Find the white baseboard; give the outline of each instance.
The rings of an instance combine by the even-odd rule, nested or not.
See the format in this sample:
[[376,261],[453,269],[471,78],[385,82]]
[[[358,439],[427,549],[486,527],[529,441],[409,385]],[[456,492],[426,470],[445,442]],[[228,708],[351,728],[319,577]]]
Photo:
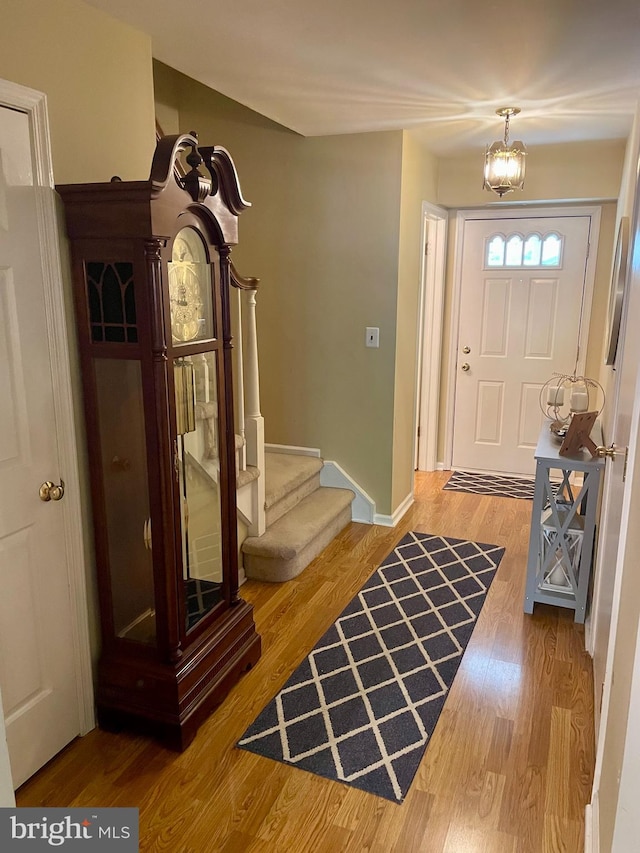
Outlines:
[[441,462],[437,462],[436,467],[436,471],[450,470],[445,467],[445,466],[444,462],[439,461]]
[[374,523],[382,526],[395,527],[399,521],[414,502],[414,498],[412,493],[410,493],[391,515],[375,514],[374,519]]
[[585,807],[585,840],[584,853],[599,853],[600,848],[599,841],[599,804],[598,791],[593,794],[592,802]]
[[588,654],[593,658],[595,649],[593,638],[592,622],[591,613],[586,618],[584,623],[585,639],[585,649]]
[[352,521],[370,524],[374,524],[375,510],[375,503],[371,497],[343,470],[339,464],[333,461],[324,461],[323,467],[320,473],[320,480],[321,486],[350,489],[356,496],[352,504]]
[[314,448],[265,443],[265,450],[266,452],[308,456],[321,458],[321,452],[319,448]]

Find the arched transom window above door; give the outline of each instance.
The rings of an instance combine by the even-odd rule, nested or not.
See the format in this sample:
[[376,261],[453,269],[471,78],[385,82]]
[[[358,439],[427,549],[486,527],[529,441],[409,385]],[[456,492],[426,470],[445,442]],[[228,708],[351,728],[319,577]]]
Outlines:
[[537,232],[532,232],[525,234],[514,232],[508,235],[497,233],[490,236],[485,242],[485,268],[507,268],[512,269],[535,268],[561,268],[562,262],[564,236],[556,232],[550,232],[543,235]]

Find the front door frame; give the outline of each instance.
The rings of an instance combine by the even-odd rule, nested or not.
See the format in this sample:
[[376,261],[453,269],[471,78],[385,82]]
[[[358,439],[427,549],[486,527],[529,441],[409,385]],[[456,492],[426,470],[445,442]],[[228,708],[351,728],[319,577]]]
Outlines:
[[579,343],[580,357],[577,370],[583,371],[585,363],[595,276],[601,214],[600,205],[580,206],[568,206],[540,205],[524,206],[514,207],[502,207],[498,209],[476,208],[457,212],[454,245],[454,258],[452,300],[446,381],[447,385],[445,423],[445,445],[443,465],[444,470],[451,470],[453,451],[457,354],[462,282],[462,271],[464,227],[467,221],[483,219],[490,220],[540,218],[563,216],[591,216],[591,226],[589,240],[589,250],[585,272],[585,287]]
[[[75,331],[68,325],[65,304],[63,269],[60,240],[64,232],[58,212],[53,175],[46,96],[42,93],[5,80],[0,80],[0,105],[21,111],[29,116],[34,162],[34,186],[36,190],[36,210],[42,260],[46,313],[55,409],[54,413],[59,453],[60,470],[65,482],[65,499],[62,503],[65,542],[67,557],[69,593],[71,598],[73,643],[72,654],[76,673],[77,699],[81,736],[95,727],[95,719],[85,553],[86,549],[84,519],[86,515],[82,504],[74,405],[72,370],[69,342],[75,340]],[[0,736],[4,739],[4,716],[2,712]]]

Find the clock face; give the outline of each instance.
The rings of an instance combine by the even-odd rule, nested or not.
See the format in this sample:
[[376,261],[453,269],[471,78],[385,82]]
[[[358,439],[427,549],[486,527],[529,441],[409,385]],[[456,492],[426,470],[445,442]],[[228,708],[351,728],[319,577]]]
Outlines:
[[174,343],[185,343],[212,337],[210,268],[207,262],[204,247],[198,235],[191,229],[183,229],[175,239],[172,252],[172,260],[169,266],[169,293],[172,337]]
[[192,341],[197,338],[200,326],[200,317],[203,305],[200,295],[200,289],[198,277],[192,269],[186,264],[181,264],[173,269],[174,274],[170,276],[170,305],[172,334],[175,340],[182,342]]

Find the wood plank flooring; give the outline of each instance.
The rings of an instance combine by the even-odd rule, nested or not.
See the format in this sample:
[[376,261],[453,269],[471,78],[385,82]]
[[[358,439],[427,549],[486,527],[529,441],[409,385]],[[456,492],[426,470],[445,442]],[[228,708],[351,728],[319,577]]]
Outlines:
[[[142,850],[176,853],[430,853],[576,853],[584,849],[584,807],[590,798],[594,753],[591,661],[584,651],[584,634],[569,612],[538,604],[532,617],[522,611],[531,501],[441,491],[449,473],[417,474],[415,503],[395,529],[352,524],[297,579],[280,586],[247,581],[241,593],[254,604],[257,626],[263,640],[263,657],[202,727],[190,748],[180,756],[138,736],[95,731],[73,743],[17,792],[19,806],[139,806]],[[507,548],[437,726],[407,798],[402,806],[235,748],[236,741],[386,555],[409,529],[502,545]]]

